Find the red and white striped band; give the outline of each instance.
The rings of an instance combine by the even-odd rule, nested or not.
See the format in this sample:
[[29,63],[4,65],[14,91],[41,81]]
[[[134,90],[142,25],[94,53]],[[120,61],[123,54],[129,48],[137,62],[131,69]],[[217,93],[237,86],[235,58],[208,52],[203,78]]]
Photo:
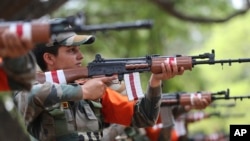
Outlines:
[[190,95],[190,99],[191,105],[195,105],[194,100],[195,97],[198,97],[200,100],[202,97],[200,93],[193,93]]
[[128,97],[128,98],[130,101],[135,100],[137,100],[144,97],[144,94],[141,87],[140,75],[139,72],[134,72],[136,73],[126,74],[124,76],[124,80],[125,84]]
[[17,23],[14,23],[10,24],[9,28],[10,32],[12,32],[16,34],[17,35],[19,36],[17,37],[28,39],[32,40],[30,39],[32,39],[32,35],[30,34],[32,34],[31,30],[32,28],[30,23],[19,23],[15,24]]
[[166,58],[166,61],[170,64],[171,70],[173,70],[172,66],[173,64],[177,64],[176,57],[170,57]]
[[58,71],[53,71],[45,72],[45,76],[46,82],[56,83],[61,84],[65,84],[67,83],[66,80],[63,70],[56,70]]

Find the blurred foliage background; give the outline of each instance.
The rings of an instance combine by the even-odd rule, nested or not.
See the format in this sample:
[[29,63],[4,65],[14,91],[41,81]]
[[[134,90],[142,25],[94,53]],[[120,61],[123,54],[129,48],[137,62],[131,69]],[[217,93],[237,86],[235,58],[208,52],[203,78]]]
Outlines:
[[[187,55],[196,55],[215,50],[215,59],[231,59],[246,58],[250,57],[250,27],[248,24],[250,17],[249,13],[243,11],[248,8],[247,3],[233,3],[236,1],[220,0],[205,0],[201,1],[197,0],[167,0],[163,1],[157,0],[128,0],[124,1],[112,0],[71,0],[54,12],[49,15],[52,17],[65,17],[80,12],[84,12],[86,20],[85,25],[121,22],[128,22],[143,19],[150,19],[154,21],[153,28],[149,29],[115,31],[99,32],[93,33],[96,37],[95,43],[89,46],[81,47],[85,58],[83,64],[93,60],[96,53],[100,53],[105,58],[143,57],[152,54],[167,55],[165,56],[178,54]],[[235,63],[230,66],[228,64],[220,65],[200,65],[194,67],[192,71],[186,71],[182,76],[178,76],[171,80],[164,82],[164,87],[163,92],[166,93],[181,91],[189,92],[204,91],[216,92],[229,88],[231,96],[237,96],[246,95],[250,93],[249,81],[250,83],[249,63],[240,64]],[[199,132],[211,133],[218,130],[222,130],[228,133],[230,124],[250,124],[250,119],[247,111],[250,106],[250,102],[247,98],[242,101],[236,100],[236,107],[227,108],[223,107],[211,108],[209,107],[204,110],[208,112],[218,111],[222,113],[245,113],[246,115],[240,118],[221,118],[215,117],[200,121],[189,125],[190,135]],[[141,78],[143,87],[146,87],[150,73],[142,73]],[[218,100],[213,103],[226,103],[235,102],[232,100]]]

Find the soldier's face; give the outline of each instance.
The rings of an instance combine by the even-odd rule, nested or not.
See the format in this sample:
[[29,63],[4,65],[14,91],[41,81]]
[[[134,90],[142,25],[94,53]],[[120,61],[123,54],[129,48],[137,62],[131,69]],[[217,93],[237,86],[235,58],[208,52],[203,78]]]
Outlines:
[[61,46],[58,51],[58,55],[52,60],[54,60],[53,64],[53,68],[54,70],[61,69],[69,69],[81,67],[82,63],[83,55],[80,50],[79,46]]

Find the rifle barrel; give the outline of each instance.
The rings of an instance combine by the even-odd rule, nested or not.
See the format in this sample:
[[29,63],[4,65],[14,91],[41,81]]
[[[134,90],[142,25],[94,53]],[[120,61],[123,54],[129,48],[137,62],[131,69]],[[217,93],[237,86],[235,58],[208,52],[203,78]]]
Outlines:
[[212,100],[223,100],[221,99],[226,100],[234,99],[236,101],[238,99],[240,99],[242,102],[242,100],[248,98],[246,99],[250,99],[250,95],[246,95],[248,96],[229,96],[221,97],[223,96],[219,97],[212,97]]
[[250,58],[238,58],[240,59],[235,59],[221,60],[208,60],[198,61],[194,61],[194,64],[193,65],[209,64],[211,64],[211,65],[220,63],[222,65],[226,63],[230,64],[229,65],[230,67],[232,63],[239,63],[250,62]]
[[[119,31],[120,30],[137,29],[147,29],[152,28],[153,24],[153,21],[151,20],[136,20],[138,21],[130,22],[119,22],[107,24],[88,25],[74,26],[72,28],[65,31],[62,31],[64,32],[75,31],[73,32],[80,33],[91,33],[99,31],[117,30]],[[61,28],[57,31],[56,27],[53,31],[53,33],[60,33],[61,31],[62,33]]]

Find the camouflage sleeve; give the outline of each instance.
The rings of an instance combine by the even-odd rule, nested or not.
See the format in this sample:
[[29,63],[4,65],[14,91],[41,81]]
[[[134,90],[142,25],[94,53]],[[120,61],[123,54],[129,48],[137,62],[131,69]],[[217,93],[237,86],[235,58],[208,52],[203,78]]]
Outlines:
[[140,127],[144,127],[153,126],[155,123],[158,117],[160,109],[161,90],[161,88],[160,86],[155,88],[148,86],[147,91],[147,92],[144,98],[143,98],[137,102],[134,108],[134,113],[132,121],[132,126]]
[[80,85],[74,84],[70,85],[64,84],[54,84],[47,82],[46,82],[42,84],[34,84],[30,92],[24,91],[16,91],[14,94],[14,99],[19,111],[20,111],[26,121],[30,122],[34,120],[45,108],[65,101],[77,101],[82,99],[82,91]]
[[9,85],[11,90],[21,90],[25,89],[26,90],[30,90],[32,85],[32,82],[35,78],[35,71],[36,73],[35,66],[36,62],[34,57],[32,53],[31,52],[25,55],[17,58],[5,58],[3,59],[3,63],[1,67],[4,69],[7,75]]
[[42,107],[46,107],[51,106],[58,103],[68,101],[78,101],[82,99],[82,90],[80,85],[76,84],[61,84],[45,82],[45,83],[42,84],[38,83],[32,87],[29,98],[31,100],[37,105]]

